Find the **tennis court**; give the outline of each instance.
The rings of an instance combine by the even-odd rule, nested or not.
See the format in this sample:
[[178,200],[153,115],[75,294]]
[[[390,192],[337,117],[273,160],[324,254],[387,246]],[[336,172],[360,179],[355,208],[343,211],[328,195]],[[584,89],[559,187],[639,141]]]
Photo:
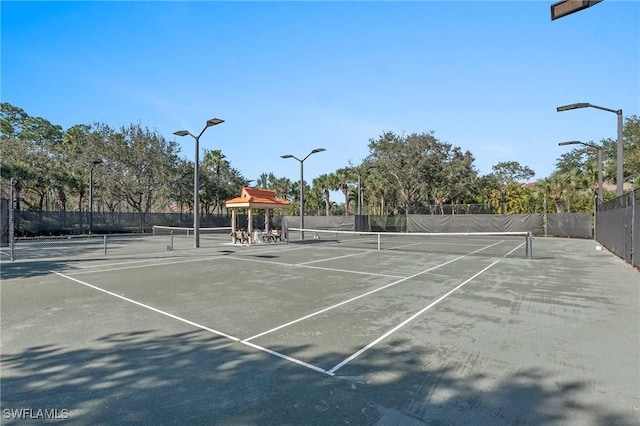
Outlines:
[[525,238],[519,235],[419,240],[415,238],[379,241],[377,236],[306,233],[304,242],[292,231],[288,243],[242,245],[203,236],[202,246],[195,250],[188,239],[174,241],[170,250],[147,250],[150,239],[123,240],[106,255],[47,257],[2,264],[2,423],[38,422],[48,415],[76,424],[136,423],[257,424],[637,424],[640,419],[640,273],[589,240],[535,238],[532,260]]

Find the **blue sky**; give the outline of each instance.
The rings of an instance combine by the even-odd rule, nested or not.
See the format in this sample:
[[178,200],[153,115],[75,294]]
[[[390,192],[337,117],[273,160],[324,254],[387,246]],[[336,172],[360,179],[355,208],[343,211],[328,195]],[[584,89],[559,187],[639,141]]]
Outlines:
[[279,158],[285,153],[303,157],[317,146],[327,149],[305,161],[305,181],[362,160],[368,153],[368,143],[386,131],[404,134],[434,130],[436,138],[473,152],[476,168],[484,175],[499,161],[516,161],[535,170],[537,179],[548,176],[565,148],[556,143],[567,140],[597,141],[616,137],[616,115],[592,108],[558,113],[556,106],[583,101],[613,109],[623,109],[624,115],[640,115],[640,2],[606,0],[590,8],[552,22],[550,18],[550,1],[280,2],[1,2],[1,99],[66,129],[76,124],[106,123],[115,128],[137,122],[181,144],[183,157],[193,160],[193,139],[173,136],[175,130],[186,129],[198,134],[208,118],[219,117],[227,122],[207,130],[201,139],[201,149],[221,149],[231,164],[250,180],[266,172],[299,180],[299,162]]

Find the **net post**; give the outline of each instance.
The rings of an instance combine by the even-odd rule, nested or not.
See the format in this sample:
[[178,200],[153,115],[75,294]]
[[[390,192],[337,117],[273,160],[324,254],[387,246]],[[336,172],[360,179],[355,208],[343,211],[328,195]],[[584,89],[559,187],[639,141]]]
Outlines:
[[533,257],[533,253],[532,240],[533,242],[532,233],[530,232],[528,232],[526,238],[526,251],[529,259],[532,259]]
[[174,243],[173,237],[174,239],[173,231],[171,231],[170,234],[170,250],[173,251],[174,247],[173,241]]
[[105,257],[107,254],[107,236],[106,233],[103,237],[103,241],[104,253]]
[[380,251],[381,249],[381,233],[377,233],[377,250]]

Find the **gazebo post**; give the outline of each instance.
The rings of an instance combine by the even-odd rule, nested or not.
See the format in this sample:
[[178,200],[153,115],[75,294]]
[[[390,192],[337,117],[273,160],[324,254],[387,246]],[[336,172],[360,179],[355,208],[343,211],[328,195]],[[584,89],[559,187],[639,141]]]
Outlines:
[[232,240],[233,242],[235,238],[236,228],[236,213],[237,209],[236,208],[232,208],[231,210],[232,214],[232,229],[231,234]]
[[265,231],[268,235],[270,229],[269,224],[269,208],[265,208]]
[[248,208],[248,237],[249,245],[253,244],[252,243],[253,232],[252,225],[252,220],[253,222],[252,215],[252,209],[250,208]]

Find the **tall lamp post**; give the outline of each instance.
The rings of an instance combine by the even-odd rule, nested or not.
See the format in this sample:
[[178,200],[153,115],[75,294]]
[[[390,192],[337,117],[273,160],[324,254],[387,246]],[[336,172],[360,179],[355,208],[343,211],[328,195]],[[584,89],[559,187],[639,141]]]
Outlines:
[[[303,164],[306,159],[313,154],[325,151],[325,148],[318,148],[314,149],[305,157],[302,160],[293,155],[288,154],[286,155],[282,155],[281,158],[285,159],[292,158],[300,162],[300,228],[304,230],[304,189],[303,184],[304,180],[303,171]],[[301,239],[304,240],[304,231],[301,231]]]
[[617,188],[616,195],[619,197],[623,195],[623,139],[623,116],[622,109],[615,110],[587,103],[576,103],[557,107],[557,112],[559,112],[576,109],[589,108],[589,107],[617,114],[617,167],[616,180]]
[[95,166],[104,162],[100,159],[92,161],[90,169],[90,174],[89,179],[90,177],[89,194],[89,211],[90,209],[89,218],[89,234],[92,234],[93,226],[93,171]]
[[591,143],[587,143],[579,141],[569,141],[565,142],[558,143],[559,146],[574,145],[578,144],[579,145],[587,146],[593,148],[597,150],[598,158],[598,203],[601,204],[603,200],[603,176],[602,153],[602,147]]
[[194,176],[194,247],[197,248],[200,246],[200,231],[199,198],[199,139],[208,127],[211,127],[222,123],[225,121],[216,117],[207,121],[205,126],[198,136],[196,136],[186,130],[182,130],[174,132],[174,135],[181,136],[189,135],[195,139],[195,153]]

